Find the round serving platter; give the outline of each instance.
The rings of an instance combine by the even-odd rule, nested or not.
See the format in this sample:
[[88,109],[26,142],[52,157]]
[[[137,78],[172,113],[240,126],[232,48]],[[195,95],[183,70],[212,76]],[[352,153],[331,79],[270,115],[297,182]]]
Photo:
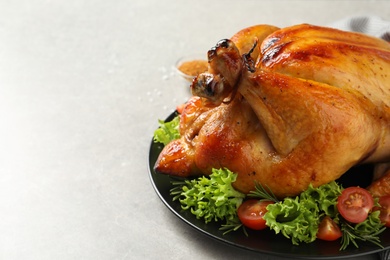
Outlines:
[[[219,223],[211,223],[205,224],[203,220],[198,219],[188,211],[182,210],[179,201],[173,201],[169,191],[173,188],[171,182],[178,179],[177,178],[157,173],[154,170],[154,165],[159,155],[163,148],[162,144],[152,142],[150,146],[148,162],[149,173],[152,184],[157,194],[164,204],[180,219],[198,231],[212,238],[225,243],[230,246],[234,246],[264,254],[269,254],[283,257],[315,259],[338,259],[350,257],[354,257],[381,252],[390,248],[390,230],[385,230],[380,236],[382,244],[384,248],[380,248],[374,244],[361,242],[358,249],[351,244],[346,250],[340,251],[340,241],[329,242],[318,240],[312,243],[308,244],[303,243],[297,246],[292,244],[291,241],[280,234],[276,235],[273,231],[269,230],[255,231],[248,230],[248,236],[247,237],[241,229],[224,235]],[[345,187],[352,185],[357,185],[364,186],[367,181],[371,178],[366,174],[364,178],[356,178],[356,171],[366,171],[371,166],[364,166],[365,169],[356,168],[339,180]],[[176,114],[174,111],[165,121],[171,121]]]

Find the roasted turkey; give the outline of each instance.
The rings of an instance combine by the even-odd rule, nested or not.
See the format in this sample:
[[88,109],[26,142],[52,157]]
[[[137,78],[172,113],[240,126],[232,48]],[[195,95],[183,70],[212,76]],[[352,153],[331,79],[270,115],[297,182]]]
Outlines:
[[212,168],[227,168],[238,174],[234,187],[245,194],[254,189],[256,181],[269,188],[279,198],[296,195],[307,189],[308,185],[318,186],[337,179],[353,166],[364,163],[382,163],[390,161],[390,44],[383,40],[361,34],[305,24],[280,29],[274,26],[258,25],[242,30],[229,39],[221,40],[208,53],[209,70],[195,78],[191,86],[193,95],[186,104],[180,116],[180,128],[181,138],[166,145],[156,161],[155,170],[159,173],[185,177],[210,174]]

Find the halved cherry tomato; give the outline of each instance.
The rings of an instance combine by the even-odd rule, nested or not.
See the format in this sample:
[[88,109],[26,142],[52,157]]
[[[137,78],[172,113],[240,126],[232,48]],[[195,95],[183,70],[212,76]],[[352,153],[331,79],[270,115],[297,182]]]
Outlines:
[[342,233],[340,228],[329,216],[325,216],[322,220],[319,225],[319,228],[317,234],[317,238],[327,241],[332,241],[336,240],[342,236]]
[[243,225],[251,229],[257,230],[261,230],[266,228],[266,222],[263,218],[263,217],[267,211],[266,207],[270,204],[271,204],[275,203],[271,201],[260,201],[255,199],[251,199],[243,202],[239,207],[237,211],[238,216]]
[[378,210],[380,210],[380,215],[379,217],[381,221],[386,227],[390,227],[390,197],[388,194],[387,196],[383,196],[379,198],[380,209],[379,207]]
[[338,197],[337,208],[342,217],[348,221],[352,223],[361,223],[367,218],[369,213],[373,208],[374,202],[372,195],[366,190],[362,188],[358,187],[350,187],[343,190],[340,196]]

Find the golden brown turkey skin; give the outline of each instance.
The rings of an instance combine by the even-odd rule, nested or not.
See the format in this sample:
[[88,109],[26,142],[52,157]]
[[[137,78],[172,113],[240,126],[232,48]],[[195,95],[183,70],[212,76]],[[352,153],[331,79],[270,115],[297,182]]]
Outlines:
[[[336,180],[352,166],[365,162],[390,162],[390,45],[381,40],[358,34],[304,24],[282,29],[263,25],[247,28],[239,32],[229,40],[222,41],[209,52],[209,72],[195,80],[192,86],[195,96],[190,99],[181,116],[180,139],[172,142],[164,148],[155,165],[156,172],[184,177],[201,174],[209,174],[212,168],[225,167],[237,173],[238,177],[234,185],[236,189],[246,193],[254,189],[255,181],[268,185],[277,197],[295,196],[306,189],[310,183],[317,186]],[[257,40],[258,48],[250,48]]]
[[376,197],[386,196],[390,195],[390,169],[382,175],[380,178],[376,180],[369,186],[367,188],[375,198]]

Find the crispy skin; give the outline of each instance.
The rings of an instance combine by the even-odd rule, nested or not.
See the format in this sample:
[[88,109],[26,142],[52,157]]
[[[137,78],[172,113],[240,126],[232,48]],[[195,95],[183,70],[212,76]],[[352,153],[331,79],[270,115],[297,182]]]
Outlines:
[[[195,94],[202,96],[191,98],[181,116],[181,138],[167,145],[160,155],[155,167],[156,171],[166,174],[186,176],[210,173],[211,168],[226,167],[239,174],[234,188],[246,193],[254,189],[255,180],[269,187],[277,197],[296,196],[311,184],[318,186],[338,178],[354,165],[366,162],[390,162],[390,48],[386,41],[359,34],[304,24],[278,30],[276,27],[263,25],[247,28],[232,37],[237,49],[228,41],[218,48],[212,60],[208,76],[212,86],[218,86],[218,91],[210,91],[210,86],[201,81],[196,86]],[[255,71],[248,71],[244,59],[242,68],[234,58],[246,52],[257,40],[259,45],[251,52],[251,59],[256,60]],[[228,84],[224,84],[224,74],[227,74]],[[229,57],[229,62],[223,57]]]
[[388,171],[384,173],[382,177],[375,181],[368,187],[367,188],[375,198],[376,197],[386,196],[390,195],[390,168]]

